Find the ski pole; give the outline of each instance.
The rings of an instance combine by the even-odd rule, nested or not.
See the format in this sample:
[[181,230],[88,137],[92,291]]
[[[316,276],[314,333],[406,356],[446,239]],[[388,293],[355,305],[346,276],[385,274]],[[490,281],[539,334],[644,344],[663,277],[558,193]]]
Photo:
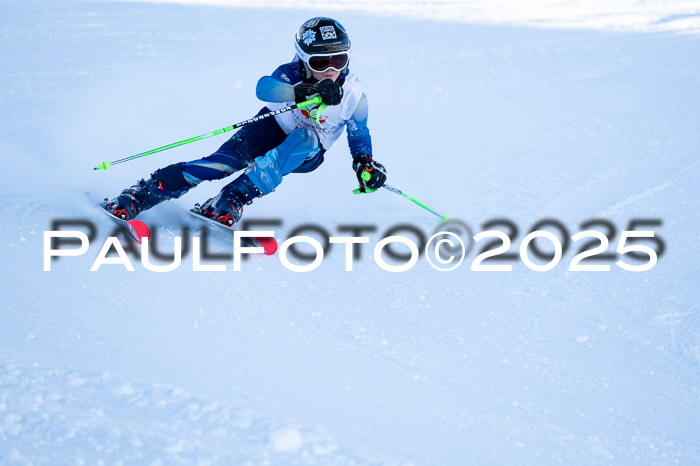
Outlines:
[[[384,184],[382,187],[409,200],[418,205],[424,209],[435,215],[439,217],[442,222],[450,218],[446,215],[441,215],[425,205],[416,199],[412,197],[400,190],[391,186]],[[370,193],[376,191],[370,188],[361,188],[363,187],[353,190],[354,194],[366,193]],[[369,181],[371,175],[367,172],[363,172],[362,176],[365,181]],[[370,176],[365,176],[365,173],[368,175]]]
[[440,218],[441,221],[444,221],[448,219],[448,215],[441,215],[425,205],[416,199],[412,197],[398,189],[388,185],[384,184],[382,187],[394,193],[402,196],[406,198],[433,214]]
[[221,134],[233,130],[238,129],[250,123],[283,113],[298,108],[304,108],[309,105],[317,104],[321,104],[316,113],[316,118],[320,118],[320,114],[325,108],[319,95],[306,101],[263,114],[215,131],[190,138],[131,156],[111,162],[104,162],[100,165],[94,168],[95,171],[101,169],[106,170],[113,165],[122,163],[159,152],[197,141]]

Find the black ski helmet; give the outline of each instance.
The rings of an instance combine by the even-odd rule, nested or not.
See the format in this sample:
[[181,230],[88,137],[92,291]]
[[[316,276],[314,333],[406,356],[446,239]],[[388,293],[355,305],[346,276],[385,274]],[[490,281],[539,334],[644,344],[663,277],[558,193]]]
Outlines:
[[309,61],[312,56],[337,57],[340,58],[344,53],[348,57],[344,65],[339,69],[332,65],[330,66],[341,72],[341,76],[348,69],[351,44],[349,37],[344,27],[337,21],[331,18],[323,17],[315,17],[303,23],[296,35],[295,47],[297,56],[303,65],[307,79],[311,77],[312,70],[309,65]]

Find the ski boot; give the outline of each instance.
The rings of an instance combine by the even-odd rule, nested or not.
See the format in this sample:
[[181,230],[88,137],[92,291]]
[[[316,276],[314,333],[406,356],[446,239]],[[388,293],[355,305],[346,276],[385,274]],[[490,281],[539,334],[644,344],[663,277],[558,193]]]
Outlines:
[[231,183],[222,189],[220,193],[215,197],[208,200],[201,206],[201,211],[205,216],[215,219],[225,225],[231,227],[240,220],[243,210],[243,205],[250,205],[255,198],[262,196],[260,191],[246,175],[242,175]]
[[124,220],[131,220],[144,210],[148,209],[168,199],[152,176],[148,181],[141,179],[134,185],[122,191],[120,195],[106,203],[106,207],[112,214]]
[[148,180],[141,179],[134,185],[122,191],[120,195],[107,202],[105,207],[109,212],[123,220],[131,220],[140,213],[166,200],[180,197],[193,187],[184,178],[182,171],[182,164],[178,163],[155,171]]

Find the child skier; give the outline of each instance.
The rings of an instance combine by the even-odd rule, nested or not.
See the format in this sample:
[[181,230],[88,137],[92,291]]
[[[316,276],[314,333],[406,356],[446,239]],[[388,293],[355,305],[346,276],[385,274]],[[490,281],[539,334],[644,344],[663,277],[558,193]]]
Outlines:
[[338,138],[346,126],[349,147],[353,160],[352,166],[362,189],[379,189],[387,179],[385,167],[373,160],[370,134],[367,126],[368,108],[367,99],[357,78],[348,69],[351,45],[347,32],[340,23],[330,18],[316,17],[305,22],[296,33],[296,55],[293,61],[280,66],[269,76],[262,77],[257,83],[256,92],[258,98],[269,103],[258,115],[279,109],[293,102],[300,103],[320,95],[323,104],[297,109],[249,124],[239,130],[213,154],[198,160],[174,164],[157,170],[146,180],[141,180],[107,203],[107,209],[122,219],[132,219],[141,212],[169,199],[178,198],[203,181],[221,179],[243,169],[244,173],[222,189],[219,194],[202,205],[203,213],[229,226],[239,221],[244,206],[274,190],[288,173],[308,173],[319,167],[324,159],[324,154]]

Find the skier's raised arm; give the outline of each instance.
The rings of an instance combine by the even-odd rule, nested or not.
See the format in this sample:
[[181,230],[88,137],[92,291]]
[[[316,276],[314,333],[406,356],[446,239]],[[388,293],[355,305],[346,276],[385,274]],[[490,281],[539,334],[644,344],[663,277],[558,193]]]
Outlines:
[[[343,94],[342,86],[331,79],[327,79],[315,82],[304,82],[298,72],[300,67],[287,64],[279,67],[271,76],[264,76],[260,78],[256,86],[256,94],[259,100],[270,102],[294,102],[299,103],[309,99],[316,95],[320,95],[323,102],[327,105],[337,105],[341,102]],[[291,83],[288,74],[298,79],[293,86]]]
[[291,102],[295,101],[295,93],[294,86],[287,80],[281,77],[277,77],[273,76],[278,73],[281,67],[280,66],[272,76],[264,76],[259,79],[256,88],[256,94],[258,99],[267,102]]

